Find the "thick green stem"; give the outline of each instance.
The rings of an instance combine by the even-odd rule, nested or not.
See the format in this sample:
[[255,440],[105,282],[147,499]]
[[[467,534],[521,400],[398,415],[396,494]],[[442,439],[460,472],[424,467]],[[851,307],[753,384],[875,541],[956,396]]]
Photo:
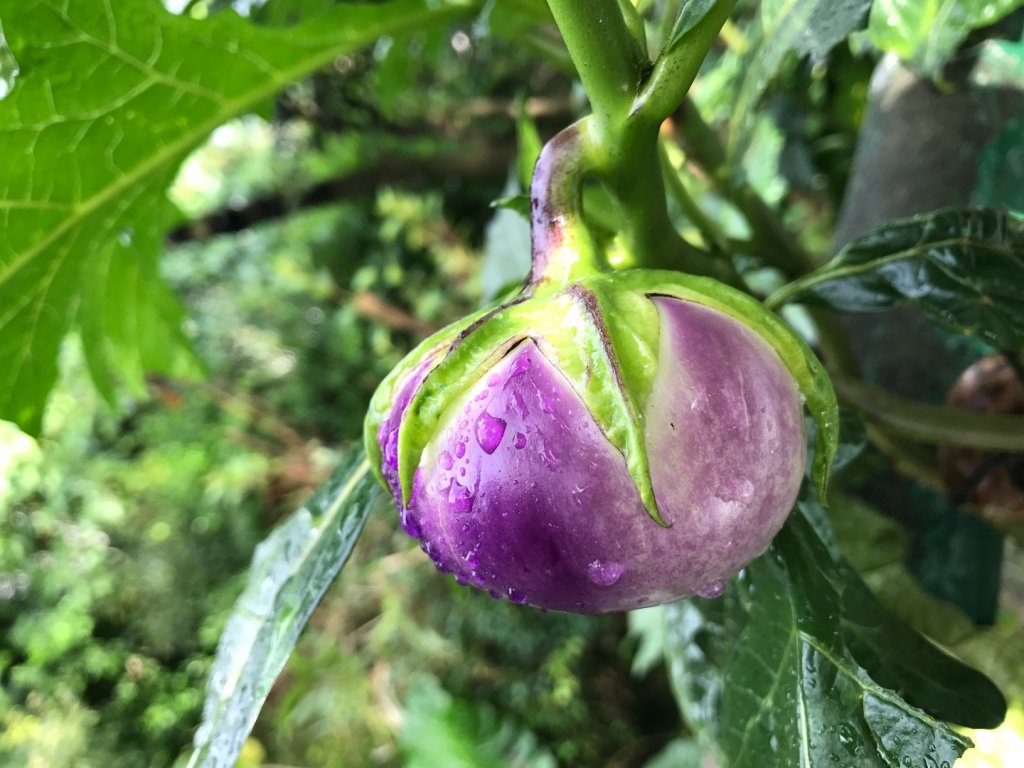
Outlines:
[[839,375],[832,375],[837,395],[864,413],[868,418],[907,438],[924,443],[966,447],[989,451],[1024,452],[1024,416],[977,412],[943,406],[929,405],[911,401],[859,380]]
[[549,7],[564,40],[588,95],[597,123],[603,126],[621,122],[630,109],[643,70],[648,66],[645,53],[640,52],[625,22],[617,0],[548,0]]
[[[698,67],[735,0],[722,0],[712,12],[665,54],[665,61],[654,65],[657,81],[640,82],[650,65],[624,19],[617,0],[547,0],[589,96],[594,114],[587,127],[587,153],[593,176],[604,183],[622,210],[622,237],[636,264],[643,267],[680,269],[736,283],[735,274],[724,264],[684,241],[669,218],[657,149],[658,129],[662,118],[672,111],[692,81]],[[658,109],[666,113],[658,118]]]

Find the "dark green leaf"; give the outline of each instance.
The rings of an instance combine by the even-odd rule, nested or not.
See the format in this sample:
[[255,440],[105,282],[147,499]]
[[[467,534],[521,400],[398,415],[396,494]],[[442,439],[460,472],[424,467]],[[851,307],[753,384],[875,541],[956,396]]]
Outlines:
[[39,0],[5,4],[2,30],[21,71],[0,107],[0,188],[0,360],[0,418],[12,419],[28,432],[38,431],[46,399],[57,375],[57,354],[63,336],[74,327],[82,332],[90,367],[98,385],[109,397],[119,383],[141,391],[143,371],[189,374],[196,368],[180,330],[181,307],[158,275],[157,260],[164,233],[178,216],[164,194],[180,163],[217,126],[260,105],[286,85],[383,35],[465,12],[461,8],[415,0],[338,7],[314,23],[279,31],[258,29],[229,10],[203,22],[167,13],[156,0],[120,0],[113,2]]
[[265,699],[290,654],[308,618],[350,554],[372,507],[383,496],[361,449],[350,449],[328,481],[294,514],[257,547],[246,586],[223,633],[208,684],[202,724],[195,736],[195,749],[188,765],[208,768],[233,766]]
[[873,4],[865,37],[880,50],[894,53],[923,74],[936,76],[971,30],[991,24],[1022,5],[1020,0],[940,0],[936,2],[922,2],[918,0],[886,0]]
[[1024,225],[1018,220],[995,208],[970,210],[946,210],[889,223],[856,239],[825,267],[785,287],[768,301],[774,307],[790,299],[815,303],[850,312],[870,312],[902,304],[914,304],[935,321],[958,333],[977,336],[1002,350],[1024,347]]
[[956,661],[886,613],[848,565],[839,558],[822,510],[805,498],[766,554],[749,565],[720,601],[696,599],[669,607],[668,655],[674,684],[684,715],[716,745],[731,768],[856,765],[865,768],[902,766],[908,756],[917,764],[951,765],[970,743],[937,718],[947,718],[963,724],[990,728],[1002,719],[1006,706],[997,689],[983,676]]

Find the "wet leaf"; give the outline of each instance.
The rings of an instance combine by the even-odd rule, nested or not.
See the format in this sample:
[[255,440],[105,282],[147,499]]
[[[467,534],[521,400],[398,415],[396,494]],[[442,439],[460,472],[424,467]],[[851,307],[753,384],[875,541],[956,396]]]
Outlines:
[[1005,701],[990,680],[947,655],[887,613],[839,555],[823,512],[806,494],[769,552],[749,565],[720,600],[693,599],[669,606],[667,652],[674,689],[685,717],[721,753],[730,768],[857,765],[864,768],[902,766],[907,755],[917,764],[951,765],[971,743],[942,720],[981,727],[994,727],[1005,714]]
[[192,768],[229,768],[233,766],[269,691],[279,675],[311,613],[351,553],[371,508],[383,495],[360,448],[349,450],[329,480],[296,512],[259,545],[254,554],[248,581],[222,636],[207,687],[203,721],[195,736],[195,749],[188,765]]
[[1000,349],[1016,349],[1024,346],[1024,223],[1001,210],[1000,209],[944,210],[886,224],[854,240],[828,265],[778,291],[768,302],[775,306],[788,301],[813,303],[848,312],[869,312],[906,304],[914,305],[936,322],[959,334],[977,336]]

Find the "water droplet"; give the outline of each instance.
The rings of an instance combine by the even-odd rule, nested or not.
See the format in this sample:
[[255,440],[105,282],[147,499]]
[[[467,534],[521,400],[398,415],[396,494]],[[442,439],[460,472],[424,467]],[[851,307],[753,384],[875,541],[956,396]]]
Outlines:
[[403,509],[400,514],[400,520],[403,530],[410,536],[417,539],[421,539],[422,531],[419,522],[410,509]]
[[482,401],[487,399],[490,395],[490,391],[488,388],[484,388],[475,398],[476,401]]
[[467,534],[471,532],[472,529],[469,523],[465,523],[461,528],[462,532]]
[[726,588],[726,581],[722,580],[713,580],[700,587],[697,591],[698,595],[705,598],[717,598],[722,596]]
[[132,245],[134,238],[134,228],[128,227],[119,231],[117,235],[117,240],[122,247],[127,248]]
[[465,456],[466,448],[466,442],[460,442],[456,444],[455,452],[455,456],[460,459]]
[[476,422],[475,434],[478,443],[487,455],[493,454],[500,444],[506,429],[506,422],[483,411]]
[[588,578],[593,583],[600,586],[611,586],[615,584],[620,580],[626,569],[623,564],[613,561],[603,562],[599,560],[595,560],[588,564]]
[[507,594],[510,601],[517,604],[522,604],[526,602],[526,596],[524,592],[513,587],[508,587]]
[[469,583],[466,577],[461,573],[456,573],[454,578],[457,584],[461,586],[465,586]]
[[464,554],[464,560],[467,567],[472,571],[476,571],[480,564],[479,556],[475,550],[470,550]]
[[502,594],[495,590],[488,590],[488,593],[493,599],[498,600],[502,599]]
[[439,457],[439,463],[444,470],[448,470],[452,469],[454,462],[452,455],[447,451],[443,451]]
[[3,33],[2,27],[0,27],[0,100],[4,99],[10,94],[14,87],[16,79],[20,71],[20,69],[7,43]]
[[448,488],[447,500],[451,510],[457,513],[467,513],[472,511],[475,499],[473,490],[463,485],[453,478]]
[[517,449],[521,449],[525,447],[527,443],[527,439],[524,433],[518,432],[515,436],[513,442],[513,446]]

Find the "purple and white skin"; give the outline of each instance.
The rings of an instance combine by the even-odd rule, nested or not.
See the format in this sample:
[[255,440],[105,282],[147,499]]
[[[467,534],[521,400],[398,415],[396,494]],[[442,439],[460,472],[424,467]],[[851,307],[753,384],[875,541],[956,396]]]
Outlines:
[[[801,386],[807,387],[804,346],[752,299],[713,281],[657,270],[611,271],[594,246],[581,219],[582,134],[569,128],[546,145],[536,166],[532,188],[533,270],[517,299],[442,333],[382,387],[368,423],[368,439],[379,447],[380,469],[400,511],[402,524],[443,572],[498,597],[551,610],[584,613],[630,610],[696,595],[718,597],[728,579],[765,550],[786,519],[801,487],[807,455]],[[403,427],[423,437],[414,451],[403,452]],[[417,403],[421,392],[441,403],[429,418]],[[637,339],[625,368],[620,353]],[[481,350],[470,365],[453,361]],[[572,306],[585,310],[567,321]],[[411,456],[408,466],[399,467],[401,455]],[[824,397],[835,400],[826,379]]]
[[[607,440],[582,401],[531,339],[520,343],[450,407],[416,474],[411,500],[401,517],[406,532],[418,539],[440,569],[495,596],[552,610],[587,613],[635,609],[693,595],[718,596],[731,576],[766,549],[788,515],[800,487],[806,456],[801,399],[793,380],[774,350],[759,336],[726,314],[690,301],[655,296],[661,326],[658,371],[647,403],[645,440],[657,502],[668,527],[659,526],[646,511],[620,452]],[[384,450],[384,474],[401,507],[394,450],[387,449],[411,395],[429,366],[428,361],[397,387],[395,405],[377,433]]]

